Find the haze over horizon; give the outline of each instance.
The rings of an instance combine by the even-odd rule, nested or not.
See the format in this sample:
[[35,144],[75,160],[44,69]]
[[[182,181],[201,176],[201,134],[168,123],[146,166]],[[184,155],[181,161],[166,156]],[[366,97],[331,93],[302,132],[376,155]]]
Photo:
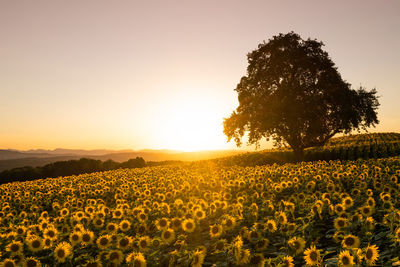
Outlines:
[[[327,51],[344,79],[356,87],[376,88],[381,98],[378,113],[380,124],[369,132],[400,132],[399,108],[397,91],[400,86],[400,36],[398,32],[400,25],[400,1],[334,1],[330,2],[312,1],[291,2],[253,1],[155,1],[137,2],[124,0],[117,2],[95,0],[74,2],[64,1],[26,1],[5,1],[0,3],[0,30],[2,37],[0,44],[0,88],[3,102],[0,108],[0,148],[11,148],[20,150],[65,148],[76,149],[157,149],[166,149],[182,151],[236,149],[234,142],[227,143],[222,131],[222,122],[237,106],[237,95],[234,89],[247,69],[247,53],[256,49],[258,44],[278,34],[293,31],[305,38],[313,38],[324,42]],[[271,145],[264,143],[261,150]],[[253,149],[245,146],[240,149]]]

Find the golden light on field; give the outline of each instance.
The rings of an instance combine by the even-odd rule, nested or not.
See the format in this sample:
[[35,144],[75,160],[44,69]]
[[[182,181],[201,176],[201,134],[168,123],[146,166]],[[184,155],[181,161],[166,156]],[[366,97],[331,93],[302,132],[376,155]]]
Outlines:
[[226,144],[226,138],[223,134],[222,117],[226,114],[223,114],[222,105],[208,95],[200,94],[193,94],[193,89],[187,93],[179,93],[172,96],[161,103],[157,108],[156,121],[154,126],[157,130],[157,138],[164,148],[185,151],[207,150],[220,149]]

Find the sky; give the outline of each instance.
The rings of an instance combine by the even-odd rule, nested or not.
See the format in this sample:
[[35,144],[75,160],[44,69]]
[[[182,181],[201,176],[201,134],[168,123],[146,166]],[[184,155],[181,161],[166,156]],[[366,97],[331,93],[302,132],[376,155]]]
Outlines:
[[[361,85],[369,89],[376,88],[380,97],[378,116],[380,124],[370,132],[400,132],[400,107],[399,102],[400,74],[400,1],[340,1],[247,1],[221,0],[183,1],[84,0],[80,1],[6,0],[0,2],[0,148],[27,149],[81,148],[86,149],[170,149],[183,150],[234,149],[236,144],[228,142],[222,131],[222,122],[238,105],[235,88],[241,77],[246,74],[247,54],[256,49],[258,44],[280,33],[295,32],[305,39],[310,37],[324,42],[327,51],[344,79],[356,88]],[[261,148],[267,148],[271,144],[263,143]],[[245,146],[241,149],[255,149]]]

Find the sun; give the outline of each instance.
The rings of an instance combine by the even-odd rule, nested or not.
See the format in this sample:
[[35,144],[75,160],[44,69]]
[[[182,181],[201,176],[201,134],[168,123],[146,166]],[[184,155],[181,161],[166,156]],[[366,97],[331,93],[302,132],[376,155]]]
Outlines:
[[176,150],[187,151],[211,150],[224,148],[226,145],[226,138],[223,134],[223,128],[222,124],[224,112],[218,103],[208,96],[179,94],[173,97],[164,103],[159,110],[157,117],[158,138],[163,147]]

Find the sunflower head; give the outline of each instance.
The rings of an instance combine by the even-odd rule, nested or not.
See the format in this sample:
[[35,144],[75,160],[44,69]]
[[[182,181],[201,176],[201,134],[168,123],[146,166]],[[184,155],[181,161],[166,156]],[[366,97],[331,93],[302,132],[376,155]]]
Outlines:
[[350,267],[354,266],[354,257],[351,255],[350,254],[348,250],[344,250],[346,251],[342,251],[339,255],[339,262],[340,266],[346,267]]

